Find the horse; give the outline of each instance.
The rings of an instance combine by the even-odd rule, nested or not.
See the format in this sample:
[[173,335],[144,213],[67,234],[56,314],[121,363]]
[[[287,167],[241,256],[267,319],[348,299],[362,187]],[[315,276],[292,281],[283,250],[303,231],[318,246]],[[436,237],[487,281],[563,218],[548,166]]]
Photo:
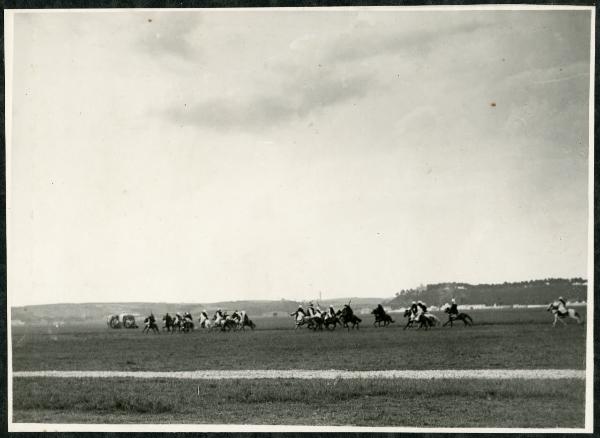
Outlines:
[[443,324],[443,326],[450,324],[451,327],[453,327],[453,321],[463,321],[465,326],[469,326],[473,325],[473,321],[471,317],[467,314],[463,312],[458,312],[460,313],[454,315],[450,313],[450,305],[446,302],[441,308],[444,312],[448,314],[448,321]]
[[337,314],[339,314],[339,318],[342,323],[343,327],[347,328],[348,332],[350,329],[350,325],[352,325],[351,329],[355,329],[359,330],[359,324],[363,321],[355,315],[349,304],[345,304],[342,310],[338,310]]
[[190,332],[194,330],[194,326],[193,319],[192,315],[188,312],[185,312],[181,322],[182,330],[185,333]]
[[[554,316],[553,327],[555,327],[557,321],[559,321],[565,325],[566,325],[564,318],[568,317],[576,320],[578,324],[581,324],[582,322],[580,315],[574,309],[568,308],[558,301],[549,304],[547,311],[551,311]],[[558,311],[562,307],[565,311]]]
[[290,313],[290,316],[295,316],[295,330],[305,325],[307,326],[307,328],[315,330],[318,326],[318,318],[315,313],[311,314],[306,313],[303,309],[298,309],[296,312]]
[[232,329],[236,329],[237,325],[235,321],[230,317],[217,311],[213,318],[212,330],[218,328],[222,331],[231,331]]
[[206,312],[202,312],[200,317],[198,321],[199,323],[199,327],[202,328],[210,329],[212,324],[212,321],[208,316]]
[[324,327],[331,330],[335,330],[338,324],[343,325],[339,318],[339,310],[338,313],[325,313],[324,316],[323,321]]
[[414,316],[410,308],[407,308],[404,313],[404,318],[408,317],[408,321],[404,328],[405,329],[413,326],[415,322],[419,322],[418,329],[425,328],[426,330],[434,326],[441,321],[434,315],[428,312],[426,313],[420,313]]
[[238,329],[245,330],[245,327],[250,327],[251,330],[254,330],[256,327],[255,323],[251,320],[249,318],[246,312],[241,310],[240,315],[240,321],[238,325]]
[[412,327],[415,321],[415,317],[413,313],[410,308],[406,308],[403,315],[406,318],[408,318],[407,324],[405,325],[403,329],[405,330],[408,328]]
[[394,322],[390,315],[384,312],[382,314],[380,310],[376,308],[370,313],[375,316],[375,320],[373,324],[373,325],[377,327],[381,327],[381,323],[383,323],[383,326],[386,327],[391,323],[395,323]]
[[159,334],[160,332],[153,315],[150,315],[144,319],[144,322],[145,326],[143,330],[143,333],[148,333],[151,331],[154,333]]
[[170,332],[175,329],[174,328],[174,318],[170,315],[168,313],[163,316],[162,320],[164,324],[161,330]]
[[299,308],[296,312],[294,312],[290,313],[290,316],[294,316],[295,318],[295,330],[305,325],[305,324],[309,326],[310,327],[309,323],[311,318],[306,314],[304,310]]

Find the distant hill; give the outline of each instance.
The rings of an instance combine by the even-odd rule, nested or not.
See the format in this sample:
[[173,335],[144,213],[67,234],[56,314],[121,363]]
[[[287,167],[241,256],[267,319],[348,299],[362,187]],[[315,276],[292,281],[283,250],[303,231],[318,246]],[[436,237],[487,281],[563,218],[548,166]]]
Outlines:
[[394,309],[407,306],[413,301],[421,300],[430,305],[441,305],[455,298],[459,304],[511,305],[516,304],[541,304],[548,303],[562,296],[569,301],[587,301],[587,281],[581,278],[565,279],[548,278],[549,279],[497,284],[485,284],[473,285],[465,283],[439,283],[401,291],[391,300],[385,303]]
[[196,318],[204,309],[213,314],[218,308],[231,312],[235,310],[246,310],[250,316],[274,315],[272,313],[289,313],[296,309],[300,303],[296,301],[283,300],[277,301],[266,301],[251,300],[246,301],[230,301],[214,303],[109,303],[88,303],[58,304],[36,305],[11,308],[11,319],[21,321],[27,324],[33,324],[60,321],[73,323],[78,322],[104,322],[109,314],[130,313],[136,315],[145,316],[152,312],[159,317],[168,312],[172,314],[179,311],[188,311]]

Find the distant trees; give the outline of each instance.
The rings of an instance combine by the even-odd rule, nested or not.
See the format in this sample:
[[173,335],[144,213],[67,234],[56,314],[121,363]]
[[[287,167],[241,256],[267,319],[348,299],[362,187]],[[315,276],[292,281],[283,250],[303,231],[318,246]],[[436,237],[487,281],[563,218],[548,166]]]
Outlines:
[[395,309],[409,305],[412,301],[421,300],[431,305],[441,305],[455,297],[460,303],[493,305],[494,303],[501,304],[542,304],[554,300],[559,296],[564,296],[567,300],[578,301],[585,301],[587,297],[587,280],[580,278],[563,279],[559,278],[548,278],[546,279],[530,280],[518,282],[505,282],[497,284],[483,284],[473,285],[466,283],[444,283],[432,284],[412,289],[403,290],[390,301],[384,304]]

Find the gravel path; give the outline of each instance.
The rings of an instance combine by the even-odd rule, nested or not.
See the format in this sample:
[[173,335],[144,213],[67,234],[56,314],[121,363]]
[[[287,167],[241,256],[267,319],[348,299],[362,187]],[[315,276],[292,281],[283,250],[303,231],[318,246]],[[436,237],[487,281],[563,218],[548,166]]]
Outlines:
[[367,371],[323,370],[210,370],[188,371],[159,372],[147,371],[23,371],[11,373],[16,378],[39,377],[72,378],[133,378],[150,379],[161,378],[215,380],[230,379],[375,379],[585,379],[585,371],[570,369],[483,369],[479,370],[389,370]]

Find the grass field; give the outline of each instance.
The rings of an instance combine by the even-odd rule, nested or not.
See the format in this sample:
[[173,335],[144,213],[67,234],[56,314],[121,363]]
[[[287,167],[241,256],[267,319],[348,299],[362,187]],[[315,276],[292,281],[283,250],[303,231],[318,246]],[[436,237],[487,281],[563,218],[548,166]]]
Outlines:
[[[165,380],[14,378],[14,422],[246,423],[265,424],[472,427],[583,427],[584,381],[568,380],[487,381],[467,380],[456,381],[362,380],[333,381],[265,380],[183,381]],[[585,326],[551,327],[551,317],[543,310],[524,309],[509,311],[470,311],[476,322],[474,327],[435,328],[429,331],[403,330],[398,322],[387,329],[372,328],[370,317],[365,318],[361,331],[293,331],[293,319],[256,319],[258,330],[234,333],[196,331],[189,334],[144,335],[140,330],[110,330],[105,325],[52,328],[29,327],[13,328],[13,371],[68,370],[163,371],[257,369],[312,369],[371,370],[404,369],[585,369]]]
[[[80,379],[17,379],[15,385],[15,420],[23,422],[138,423],[212,423],[316,425],[478,427],[582,427],[584,414],[584,381],[528,381],[526,385],[513,381],[409,381],[405,380],[377,381],[352,380],[331,382],[286,380],[274,381],[230,381],[208,382],[162,380],[135,382],[130,380]],[[196,395],[199,385],[201,396]]]

